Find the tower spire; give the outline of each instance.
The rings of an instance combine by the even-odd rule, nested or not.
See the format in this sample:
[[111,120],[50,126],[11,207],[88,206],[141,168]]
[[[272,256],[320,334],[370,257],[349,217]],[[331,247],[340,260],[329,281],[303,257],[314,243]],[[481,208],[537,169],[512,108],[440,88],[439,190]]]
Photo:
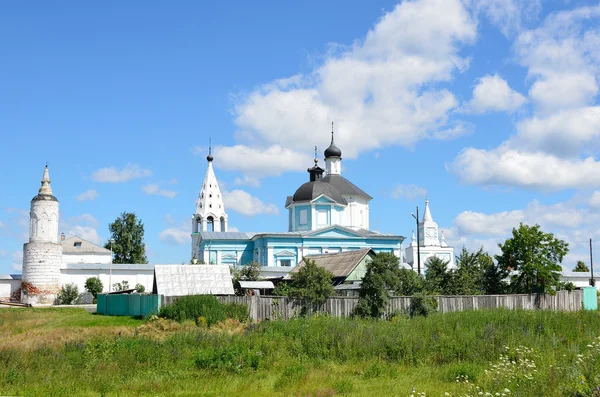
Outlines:
[[212,151],[211,137],[209,137],[209,153],[207,157],[207,161],[210,162],[214,161],[213,160]]
[[46,165],[44,169],[43,177],[41,181],[41,186],[39,190],[39,194],[46,195],[52,195],[53,193],[50,185],[51,183],[51,179],[50,181],[49,174],[48,164],[46,161]]

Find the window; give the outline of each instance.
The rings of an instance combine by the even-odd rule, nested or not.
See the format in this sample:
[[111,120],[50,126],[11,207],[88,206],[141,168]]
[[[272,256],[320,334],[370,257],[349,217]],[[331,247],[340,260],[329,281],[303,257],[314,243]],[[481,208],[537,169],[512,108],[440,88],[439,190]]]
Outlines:
[[212,194],[209,194],[209,198],[212,198]]
[[77,241],[79,242],[74,242],[74,247],[81,248],[82,242],[81,242]]
[[301,209],[300,212],[300,225],[306,225],[308,222],[307,216],[308,218],[308,213],[307,209]]
[[285,267],[291,267],[291,260],[289,259],[283,259],[281,260],[280,261],[280,266]]

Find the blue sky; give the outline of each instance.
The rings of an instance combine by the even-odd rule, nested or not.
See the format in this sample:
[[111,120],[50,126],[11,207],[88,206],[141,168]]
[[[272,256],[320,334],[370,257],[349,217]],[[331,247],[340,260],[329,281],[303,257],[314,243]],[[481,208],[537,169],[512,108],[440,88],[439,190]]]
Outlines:
[[102,244],[108,238],[108,224],[123,211],[135,211],[145,224],[148,255],[151,263],[179,263],[189,261],[191,217],[206,168],[207,143],[212,136],[216,170],[232,227],[242,231],[286,231],[285,198],[306,180],[315,144],[321,156],[329,140],[330,122],[336,122],[336,141],[343,152],[343,174],[374,197],[371,203],[371,229],[409,237],[414,227],[410,213],[428,197],[434,218],[453,246],[484,247],[492,252],[519,222],[537,223],[569,242],[572,250],[564,267],[587,257],[587,239],[600,237],[600,164],[597,159],[600,142],[600,109],[597,96],[600,73],[600,4],[592,1],[457,0],[373,1],[344,1],[317,2],[172,2],[112,1],[95,4],[70,1],[28,3],[11,2],[0,5],[0,168],[0,274],[19,270],[23,242],[27,242],[28,202],[37,193],[45,162],[49,162],[53,191],[60,201],[61,230]]

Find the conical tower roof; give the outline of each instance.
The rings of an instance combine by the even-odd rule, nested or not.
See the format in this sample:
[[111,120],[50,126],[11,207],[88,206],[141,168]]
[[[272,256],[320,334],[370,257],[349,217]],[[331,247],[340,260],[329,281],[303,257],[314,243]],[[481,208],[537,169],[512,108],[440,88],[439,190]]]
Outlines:
[[41,182],[41,186],[38,192],[38,195],[33,198],[32,201],[44,200],[49,201],[59,201],[53,196],[53,192],[51,186],[51,181],[49,175],[49,171],[48,164],[46,164]]

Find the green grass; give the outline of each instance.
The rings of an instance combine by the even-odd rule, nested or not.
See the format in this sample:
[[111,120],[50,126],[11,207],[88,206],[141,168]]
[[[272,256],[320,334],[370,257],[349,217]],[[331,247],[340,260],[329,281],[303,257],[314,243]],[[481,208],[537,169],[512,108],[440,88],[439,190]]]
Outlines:
[[231,333],[187,325],[160,338],[144,336],[144,327],[155,327],[164,320],[144,324],[136,319],[97,316],[75,310],[51,309],[15,310],[0,310],[0,332],[5,332],[12,322],[26,333],[34,330],[26,328],[31,319],[47,318],[48,324],[35,323],[34,328],[51,327],[64,333],[91,327],[136,330],[130,333],[93,335],[82,339],[72,338],[65,343],[47,345],[40,343],[31,349],[12,346],[0,348],[0,395],[111,396],[145,395],[166,396],[266,396],[339,396],[410,396],[412,387],[428,396],[461,395],[477,395],[478,389],[498,393],[510,386],[512,395],[535,396],[591,395],[591,390],[600,383],[600,331],[600,317],[597,312],[564,313],[502,310],[437,314],[426,318],[398,319],[394,322],[321,317],[251,324],[239,333]]

